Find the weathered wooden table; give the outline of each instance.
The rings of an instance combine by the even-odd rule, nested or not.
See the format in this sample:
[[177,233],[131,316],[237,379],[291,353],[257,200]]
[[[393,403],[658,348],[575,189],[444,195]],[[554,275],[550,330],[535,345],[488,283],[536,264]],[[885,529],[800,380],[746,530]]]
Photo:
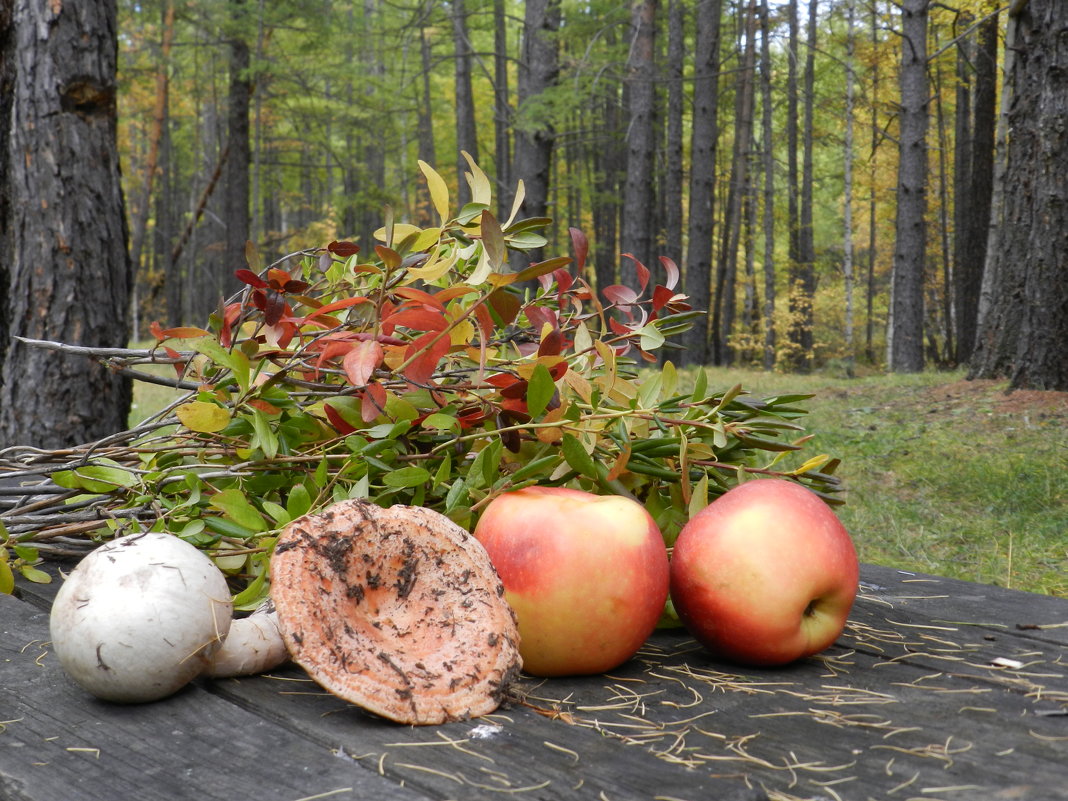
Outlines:
[[842,639],[825,654],[784,669],[752,670],[713,661],[683,632],[657,633],[635,659],[612,674],[578,679],[522,680],[514,701],[487,718],[433,727],[402,727],[376,718],[322,691],[295,667],[261,677],[199,682],[170,699],[143,706],[119,706],[96,701],[68,681],[49,648],[47,608],[55,588],[21,585],[21,598],[0,596],[0,800],[33,801],[222,799],[228,801],[487,799],[706,800],[761,799],[1068,799],[1068,601],[1064,600],[865,565],[860,596]]

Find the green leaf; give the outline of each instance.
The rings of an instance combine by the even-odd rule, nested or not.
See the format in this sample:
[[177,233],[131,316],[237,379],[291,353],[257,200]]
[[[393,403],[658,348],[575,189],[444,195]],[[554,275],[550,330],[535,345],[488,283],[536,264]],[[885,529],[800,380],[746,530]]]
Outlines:
[[528,383],[526,397],[528,412],[533,419],[540,416],[553,396],[556,390],[556,386],[548,369],[543,363],[539,362],[535,366]]
[[447,431],[456,434],[460,431],[460,423],[458,419],[451,415],[439,412],[427,416],[421,423],[422,427],[427,429],[443,431]]
[[250,611],[258,607],[267,596],[269,589],[267,582],[267,571],[263,570],[241,591],[234,595],[232,601],[234,609],[244,611]]
[[136,475],[121,468],[96,464],[80,467],[72,471],[60,471],[52,474],[51,478],[57,485],[69,489],[83,489],[92,493],[108,493],[120,488],[131,488],[137,485],[138,479]]
[[562,440],[562,451],[566,462],[572,469],[582,475],[595,480],[599,479],[595,462],[579,440],[575,436],[565,433]]
[[645,351],[650,351],[661,347],[665,341],[665,336],[659,329],[654,321],[642,327],[639,331],[640,336],[639,343],[640,348]]
[[291,488],[286,501],[286,509],[292,520],[307,514],[311,507],[312,503],[311,496],[303,482],[295,485]]
[[211,498],[210,505],[214,508],[221,510],[227,518],[241,526],[254,532],[261,532],[268,531],[270,527],[265,519],[249,501],[240,489],[226,489],[217,493]]
[[430,473],[425,469],[418,466],[409,466],[388,473],[383,476],[383,482],[386,486],[394,488],[410,488],[424,483],[430,480]]
[[292,518],[284,507],[274,502],[265,500],[261,502],[264,510],[269,517],[277,524],[276,527],[284,526],[291,522]]
[[50,584],[52,581],[52,576],[45,572],[30,565],[23,565],[19,567],[19,572],[28,580],[34,583],[41,584]]
[[14,576],[9,563],[6,558],[0,556],[0,594],[10,594],[14,591],[15,581]]
[[278,452],[279,443],[276,435],[272,429],[265,413],[259,409],[255,409],[251,418],[254,434],[250,442],[252,448],[260,448],[267,459],[274,459]]

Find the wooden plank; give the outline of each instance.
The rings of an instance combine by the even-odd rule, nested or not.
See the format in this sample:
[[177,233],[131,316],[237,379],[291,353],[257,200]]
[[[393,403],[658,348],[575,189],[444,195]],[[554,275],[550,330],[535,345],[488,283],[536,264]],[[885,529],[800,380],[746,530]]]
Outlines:
[[[514,795],[526,799],[750,799],[770,795],[780,799],[963,798],[1019,797],[1041,801],[1063,797],[1063,766],[1068,749],[1068,670],[1062,621],[1068,620],[1068,601],[864,565],[861,594],[840,642],[822,655],[782,669],[756,670],[716,662],[683,632],[658,632],[634,660],[608,676],[521,681],[515,702],[486,719],[426,728],[398,727],[363,712],[322,691],[295,667],[268,676],[201,684],[202,692],[359,767],[425,797],[477,799]],[[45,609],[54,587],[24,588],[25,594]],[[1048,628],[1016,627],[1023,620]]]
[[314,797],[382,799],[386,801],[421,801],[425,796],[385,779],[360,764],[339,758],[326,747],[195,687],[155,704],[125,706],[98,702],[76,687],[63,673],[48,645],[47,615],[10,596],[0,595],[0,797],[6,801],[76,801],[80,799],[137,799],[141,801],[174,801],[182,798],[228,801],[250,798],[284,801]]

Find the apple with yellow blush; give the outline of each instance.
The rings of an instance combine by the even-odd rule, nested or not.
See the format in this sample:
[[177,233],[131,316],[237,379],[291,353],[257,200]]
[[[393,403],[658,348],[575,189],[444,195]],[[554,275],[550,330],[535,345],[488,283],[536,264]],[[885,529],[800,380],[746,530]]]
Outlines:
[[505,588],[505,598],[517,614],[524,671],[539,676],[586,675],[609,671],[632,657],[656,627],[668,594],[669,569],[666,549],[659,529],[645,507],[630,498],[610,495],[601,496],[569,488],[532,486],[500,495],[488,504],[474,529],[474,536],[485,546]]
[[714,655],[744,665],[761,666],[783,665],[819,652],[833,644],[843,630],[858,589],[859,567],[854,544],[845,528],[824,500],[798,483],[782,479],[758,479],[733,487],[694,516],[682,529],[674,545],[671,562],[671,597],[675,610],[690,633]]

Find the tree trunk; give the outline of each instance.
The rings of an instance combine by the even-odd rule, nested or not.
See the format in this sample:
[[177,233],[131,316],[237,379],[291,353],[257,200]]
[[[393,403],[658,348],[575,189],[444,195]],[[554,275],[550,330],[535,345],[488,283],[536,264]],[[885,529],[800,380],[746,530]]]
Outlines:
[[[514,175],[516,180],[523,180],[525,191],[522,213],[525,217],[547,217],[548,201],[555,131],[544,113],[535,111],[543,94],[556,84],[559,72],[558,56],[555,35],[560,23],[559,0],[533,0],[525,4],[522,46],[517,79],[518,124],[515,134]],[[539,249],[530,252],[529,259],[539,261],[542,255]]]
[[798,86],[799,35],[798,0],[790,0],[787,4],[788,30],[787,55],[786,114],[787,180],[788,276],[788,296],[789,318],[787,337],[791,347],[784,354],[787,365],[792,369],[798,367],[805,352],[804,337],[804,321],[807,315],[802,268],[800,204],[798,150],[799,131],[798,122],[799,91]]
[[929,0],[905,0],[901,4],[902,20],[901,61],[899,77],[900,95],[899,128],[899,161],[891,315],[890,369],[897,372],[917,372],[924,368],[924,285],[926,252],[927,166],[926,136],[929,122],[926,36]]
[[847,375],[852,376],[854,372],[854,256],[853,239],[854,235],[853,212],[854,113],[855,97],[855,0],[847,0],[847,29],[845,73],[846,87],[845,129],[843,151],[844,170],[843,179],[844,206],[843,211],[843,268],[845,304],[844,317],[845,360]]
[[[869,169],[869,196],[868,200],[869,218],[869,228],[865,298],[866,314],[865,337],[865,355],[869,364],[875,363],[874,332],[875,265],[877,256],[878,166],[877,154],[882,135],[879,123],[879,105],[881,94],[881,76],[879,60],[875,59],[871,69],[870,138]],[[872,51],[876,51],[880,42],[879,35],[879,2],[873,0],[870,7],[870,30]]]
[[5,274],[0,319],[0,447],[15,445],[55,448],[91,441],[125,428],[130,399],[130,381],[85,358],[58,354],[9,340],[14,336],[62,341],[90,346],[126,346],[129,333],[129,292],[131,276],[116,140],[116,81],[117,35],[115,0],[83,0],[77,4],[40,3],[28,0],[0,3],[0,215],[0,250]]
[[729,342],[735,320],[737,259],[741,232],[743,203],[749,188],[749,146],[752,134],[755,55],[755,30],[756,0],[749,0],[744,21],[739,35],[744,41],[739,48],[739,67],[735,94],[734,139],[732,147],[732,162],[724,220],[724,231],[717,270],[712,322],[712,357],[715,364],[729,364],[733,357]]
[[468,31],[467,14],[464,0],[452,0],[452,21],[455,57],[455,83],[458,203],[461,207],[471,201],[471,191],[463,175],[469,168],[460,151],[465,151],[477,162],[479,158],[472,80],[473,51]]
[[668,16],[668,52],[666,69],[668,89],[665,178],[663,195],[664,209],[664,231],[665,239],[662,249],[662,254],[681,266],[683,241],[682,234],[682,193],[684,178],[683,128],[683,79],[685,56],[685,10],[682,0],[670,0]]
[[975,343],[980,290],[987,249],[993,185],[997,96],[998,14],[980,24],[978,32],[978,46],[975,51],[974,112],[971,129],[970,165],[966,173],[969,181],[965,190],[967,202],[961,202],[958,217],[958,237],[963,240],[958,250],[960,257],[956,264],[957,362],[963,364],[970,360]]
[[246,15],[245,0],[232,0],[232,12],[235,29],[230,42],[230,79],[228,99],[228,155],[226,163],[224,206],[224,222],[226,226],[224,272],[211,294],[220,297],[225,296],[233,285],[231,278],[233,271],[246,267],[245,248],[249,239],[250,203],[250,105],[251,98],[250,51],[243,31]]
[[795,368],[806,371],[812,368],[814,345],[814,313],[813,306],[816,287],[815,270],[816,255],[815,250],[813,217],[814,149],[814,92],[815,56],[817,44],[817,0],[809,0],[809,14],[806,39],[800,206],[797,277],[794,288],[797,333],[796,340],[799,350],[794,364]]
[[[417,113],[418,158],[431,165],[436,163],[432,108],[431,74],[432,70],[431,48],[427,30],[429,23],[429,14],[433,4],[432,0],[425,5],[419,25],[421,72],[421,92]],[[417,184],[416,201],[416,220],[421,227],[428,227],[436,223],[431,197],[425,181],[421,181]]]
[[[695,9],[695,51],[690,185],[688,219],[688,243],[685,272],[685,290],[693,307],[699,310],[709,310],[711,297],[711,267],[713,247],[716,150],[718,135],[718,64],[722,0],[702,0]],[[709,361],[709,320],[699,321],[682,336],[682,361],[688,364],[704,365]]]
[[762,367],[770,371],[775,365],[776,332],[775,325],[776,272],[775,265],[774,169],[775,171],[772,88],[772,75],[773,71],[770,42],[771,34],[768,0],[762,0],[761,9],[761,88],[762,110],[763,164],[764,181],[763,192],[763,228],[764,248],[763,255],[764,295],[763,319],[764,331]]
[[515,189],[512,177],[512,155],[511,136],[512,118],[509,100],[509,68],[506,5],[504,0],[493,0],[494,24],[494,114],[496,178],[497,215],[500,220],[505,220],[510,210]]
[[1068,174],[1068,128],[1063,124],[1068,112],[1068,83],[1062,79],[1068,67],[1068,41],[1062,33],[1068,26],[1068,5],[1058,0],[1031,0],[1013,16],[1007,52],[1016,53],[1006,74],[1005,90],[1012,95],[1007,127],[1013,132],[1008,144],[1004,183],[1012,190],[1004,192],[1002,225],[987,270],[993,268],[989,311],[980,321],[971,378],[1009,378],[1012,388],[1068,390],[1068,271],[1068,207],[1064,202],[1064,175]]
[[[655,163],[656,143],[655,40],[658,0],[637,0],[631,5],[630,50],[627,66],[626,86],[629,100],[628,109],[626,180],[624,190],[621,247],[624,253],[629,253],[648,266],[653,256]],[[626,258],[620,265],[620,283],[634,288],[637,284],[635,264]]]

